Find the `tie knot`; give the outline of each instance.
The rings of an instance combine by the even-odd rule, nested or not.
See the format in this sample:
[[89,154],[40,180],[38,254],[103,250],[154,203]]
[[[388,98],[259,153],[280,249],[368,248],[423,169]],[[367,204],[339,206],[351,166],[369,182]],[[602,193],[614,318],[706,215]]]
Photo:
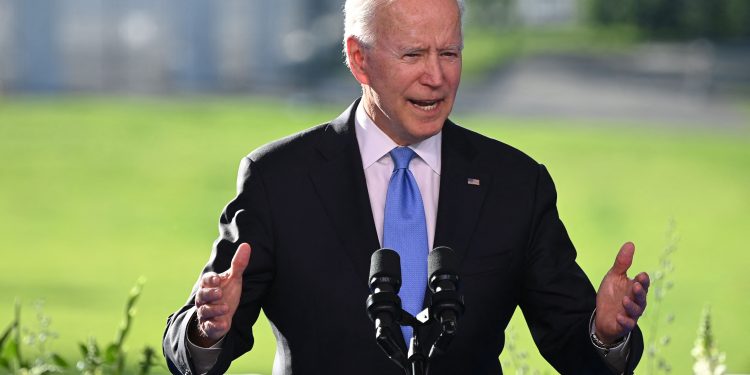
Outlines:
[[396,147],[389,152],[394,163],[394,170],[399,169],[407,169],[412,158],[414,157],[415,153],[411,148],[407,147]]

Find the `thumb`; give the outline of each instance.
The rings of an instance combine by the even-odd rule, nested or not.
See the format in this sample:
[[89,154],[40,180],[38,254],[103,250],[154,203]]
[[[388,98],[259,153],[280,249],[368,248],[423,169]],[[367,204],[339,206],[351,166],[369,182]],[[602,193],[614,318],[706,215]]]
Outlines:
[[630,242],[625,242],[627,243],[623,244],[618,253],[613,266],[610,272],[619,275],[626,275],[627,270],[629,269],[632,264],[635,248],[634,244]]
[[239,245],[239,246],[233,257],[230,269],[232,276],[241,276],[244,271],[249,263],[249,259],[251,254],[251,246],[247,243],[243,243]]

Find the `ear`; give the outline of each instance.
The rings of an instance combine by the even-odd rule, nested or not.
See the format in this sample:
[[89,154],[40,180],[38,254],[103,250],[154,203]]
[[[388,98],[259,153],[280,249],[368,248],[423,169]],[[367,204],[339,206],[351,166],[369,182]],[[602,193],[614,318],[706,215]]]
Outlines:
[[365,59],[366,47],[361,44],[354,36],[349,36],[346,41],[346,53],[348,58],[350,70],[357,81],[363,85],[369,85],[369,78],[366,70]]

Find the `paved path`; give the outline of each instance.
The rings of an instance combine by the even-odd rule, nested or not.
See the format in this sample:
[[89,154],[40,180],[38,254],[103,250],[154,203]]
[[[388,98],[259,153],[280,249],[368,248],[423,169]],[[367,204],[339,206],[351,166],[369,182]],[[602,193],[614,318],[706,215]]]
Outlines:
[[599,120],[654,123],[663,126],[712,128],[749,128],[750,117],[741,111],[733,97],[750,86],[750,53],[745,52],[722,59],[708,47],[684,45],[680,46],[646,46],[628,54],[600,56],[558,55],[539,56],[522,59],[502,69],[484,84],[473,87],[463,86],[456,107],[457,111],[493,113],[514,117],[549,118],[572,120]]

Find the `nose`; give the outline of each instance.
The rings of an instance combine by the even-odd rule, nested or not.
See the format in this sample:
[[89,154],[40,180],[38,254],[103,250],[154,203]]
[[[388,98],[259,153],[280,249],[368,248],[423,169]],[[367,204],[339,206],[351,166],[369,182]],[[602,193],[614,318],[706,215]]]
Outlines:
[[443,68],[438,54],[430,54],[424,61],[424,70],[420,80],[422,84],[433,87],[437,87],[441,86],[444,82],[445,77]]

